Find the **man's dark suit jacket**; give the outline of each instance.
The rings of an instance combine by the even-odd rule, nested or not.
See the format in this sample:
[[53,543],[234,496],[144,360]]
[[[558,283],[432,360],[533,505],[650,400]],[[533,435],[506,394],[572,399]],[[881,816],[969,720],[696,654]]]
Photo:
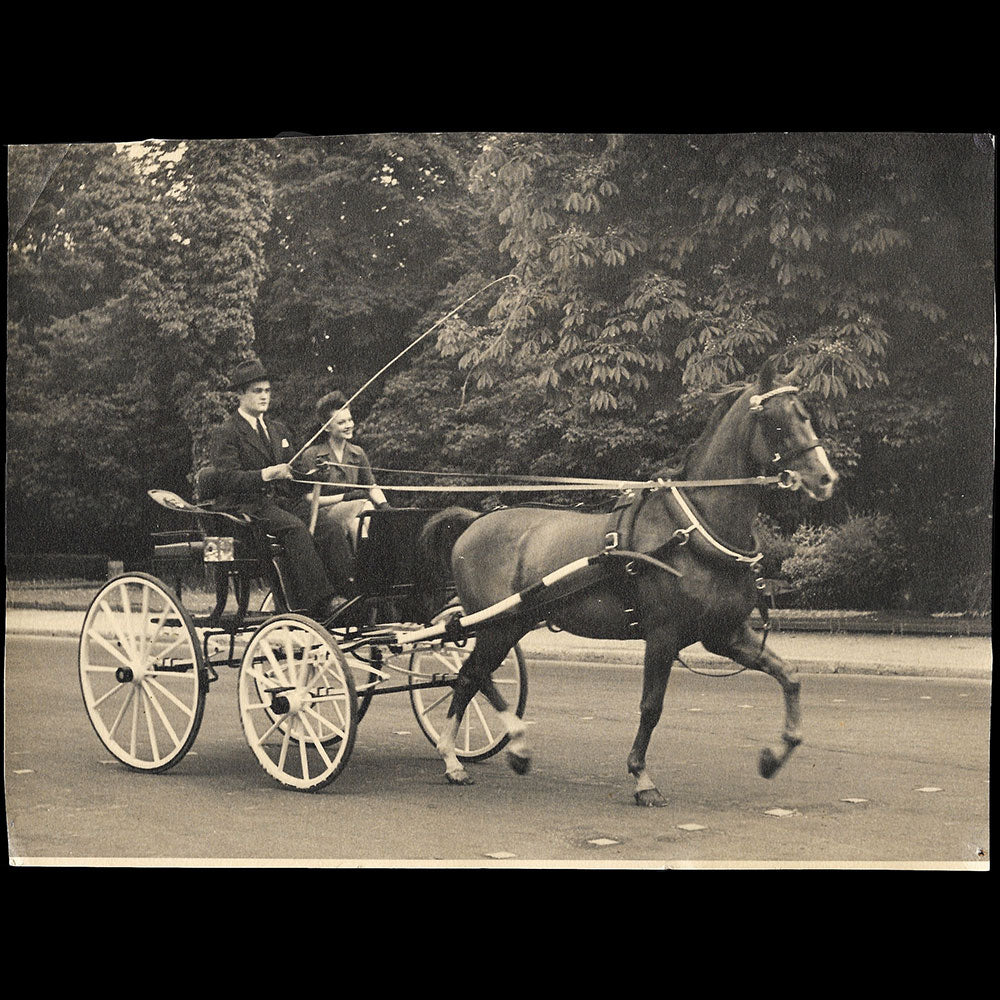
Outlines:
[[294,484],[287,481],[263,482],[260,469],[288,462],[295,454],[290,433],[286,426],[278,420],[266,420],[272,447],[267,449],[254,428],[238,413],[233,413],[215,432],[211,462],[214,472],[212,491],[220,505],[237,509],[250,514],[258,513],[269,502],[276,502],[285,509],[292,508],[311,487],[307,485]]
[[253,427],[238,412],[233,414],[216,430],[212,445],[210,482],[205,488],[220,506],[246,513],[261,520],[285,547],[286,595],[291,609],[314,609],[327,602],[333,591],[309,530],[302,519],[304,494],[312,487],[284,481],[264,482],[260,475],[263,468],[288,462],[295,452],[288,428],[278,420],[267,420],[271,447],[266,447]]

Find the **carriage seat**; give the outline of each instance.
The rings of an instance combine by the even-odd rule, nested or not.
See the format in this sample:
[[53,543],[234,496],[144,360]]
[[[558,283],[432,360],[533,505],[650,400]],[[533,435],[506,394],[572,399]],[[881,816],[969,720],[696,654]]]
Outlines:
[[[194,503],[189,503],[174,494],[160,490],[148,491],[153,500],[170,510],[195,519],[198,529],[193,532],[155,532],[156,554],[161,557],[181,555],[185,548],[193,555],[200,555],[207,561],[222,561],[242,563],[268,562],[284,554],[284,549],[275,536],[269,533],[249,515],[235,511],[217,503],[215,499],[218,492],[219,478],[216,470],[210,466],[197,470],[194,477]],[[227,537],[233,540],[227,544],[227,552],[220,554],[212,547]]]
[[219,478],[217,470],[212,466],[206,466],[196,471],[194,478],[194,495],[197,503],[213,503],[219,492]]
[[[220,504],[217,499],[220,491],[220,477],[217,470],[212,466],[206,466],[196,471],[194,478],[194,491],[197,503],[207,511],[220,512],[233,514],[233,511]],[[273,534],[265,533],[266,540],[269,544],[271,556],[276,557],[282,555],[284,551],[283,547]],[[245,514],[238,515],[247,521],[248,526],[253,525],[253,518]]]

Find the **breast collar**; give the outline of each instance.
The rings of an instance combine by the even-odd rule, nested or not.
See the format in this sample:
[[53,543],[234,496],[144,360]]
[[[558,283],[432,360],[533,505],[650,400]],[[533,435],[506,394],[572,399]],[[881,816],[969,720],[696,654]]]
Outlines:
[[[758,567],[763,558],[763,551],[750,552],[737,549],[718,540],[707,528],[677,487],[668,487],[669,493],[683,517],[688,523],[686,527],[676,529],[668,539],[647,555],[666,557],[672,548],[686,545],[691,535],[695,534],[705,542],[709,553],[754,569]],[[631,549],[634,527],[640,510],[647,499],[655,490],[642,490],[634,494],[631,490],[619,498],[611,513],[605,538],[606,549]]]
[[750,552],[736,549],[721,542],[706,528],[677,487],[669,487],[669,493],[689,523],[686,528],[678,528],[671,537],[671,543],[682,546],[688,543],[691,533],[696,533],[714,550],[727,558],[744,565],[755,567],[763,560],[763,551]]

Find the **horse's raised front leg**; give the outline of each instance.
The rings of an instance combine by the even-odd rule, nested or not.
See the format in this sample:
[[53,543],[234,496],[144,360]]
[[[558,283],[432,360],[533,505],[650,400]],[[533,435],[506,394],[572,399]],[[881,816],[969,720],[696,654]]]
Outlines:
[[709,651],[729,658],[750,669],[760,671],[774,677],[782,688],[785,704],[785,721],[782,736],[782,746],[777,749],[765,747],[761,752],[758,765],[760,775],[770,779],[784,764],[793,750],[802,742],[800,706],[800,684],[797,671],[771,650],[762,646],[761,637],[746,624],[733,637],[725,641],[706,640],[702,643]]
[[652,734],[661,716],[667,685],[677,650],[674,636],[665,631],[656,631],[647,635],[645,654],[639,726],[632,748],[627,759],[627,769],[635,780],[635,800],[638,805],[650,807],[662,807],[668,804],[647,773],[646,764],[646,755]]

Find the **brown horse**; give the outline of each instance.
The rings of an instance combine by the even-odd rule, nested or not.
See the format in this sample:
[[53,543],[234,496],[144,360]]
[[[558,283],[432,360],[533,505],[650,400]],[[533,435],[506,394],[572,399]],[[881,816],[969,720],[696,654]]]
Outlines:
[[776,678],[786,700],[782,749],[762,750],[760,774],[771,777],[801,740],[798,678],[794,669],[767,647],[748,622],[757,601],[760,556],[752,530],[764,487],[753,479],[782,477],[782,485],[800,488],[817,501],[830,499],[837,479],[793,385],[776,377],[769,362],[732,404],[721,403],[700,438],[690,447],[680,474],[685,481],[750,480],[741,484],[679,489],[667,486],[637,491],[615,515],[536,507],[510,507],[480,515],[462,508],[450,508],[432,517],[419,538],[418,551],[424,566],[448,566],[467,615],[525,591],[556,570],[580,558],[621,546],[640,558],[608,560],[572,580],[572,595],[555,593],[476,628],[476,646],[457,678],[449,716],[451,723],[438,744],[450,783],[472,783],[454,751],[457,731],[466,707],[479,689],[499,713],[510,736],[508,759],[518,773],[526,773],[531,762],[523,723],[508,707],[490,677],[514,644],[542,621],[579,636],[608,639],[643,638],[646,642],[639,728],[627,760],[639,805],[660,806],[667,804],[646,771],[646,755],[651,736],[661,715],[667,683],[678,652],[697,641],[710,651]]

